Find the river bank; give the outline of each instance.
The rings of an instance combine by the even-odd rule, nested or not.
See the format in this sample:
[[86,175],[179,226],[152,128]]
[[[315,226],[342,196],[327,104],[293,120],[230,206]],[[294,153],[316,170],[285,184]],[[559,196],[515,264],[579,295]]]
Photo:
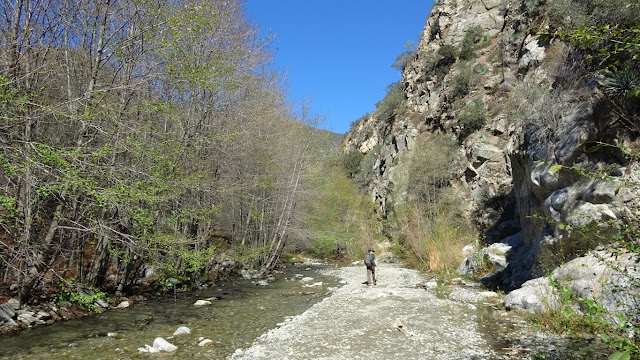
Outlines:
[[580,349],[596,339],[576,340],[538,330],[514,313],[501,310],[493,305],[500,302],[496,293],[485,291],[478,285],[470,282],[463,282],[444,289],[435,282],[426,281],[419,273],[396,264],[381,264],[377,286],[364,286],[365,271],[363,266],[352,266],[327,270],[327,274],[338,276],[343,284],[334,294],[315,305],[306,312],[283,323],[258,338],[251,347],[236,350],[230,359],[236,360],[259,359],[402,359],[528,359],[536,357],[547,359],[593,359],[605,355],[587,351],[581,354]]

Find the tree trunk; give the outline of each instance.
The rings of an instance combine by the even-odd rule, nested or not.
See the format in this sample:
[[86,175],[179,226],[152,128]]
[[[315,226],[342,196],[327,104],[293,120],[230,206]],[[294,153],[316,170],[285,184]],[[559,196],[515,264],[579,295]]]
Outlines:
[[22,285],[19,292],[19,300],[21,304],[25,304],[29,300],[32,291],[42,273],[46,264],[48,264],[55,233],[58,227],[59,218],[60,218],[62,210],[62,204],[58,204],[54,212],[53,217],[43,243],[39,251],[37,251],[31,265],[27,271],[27,275],[23,278]]

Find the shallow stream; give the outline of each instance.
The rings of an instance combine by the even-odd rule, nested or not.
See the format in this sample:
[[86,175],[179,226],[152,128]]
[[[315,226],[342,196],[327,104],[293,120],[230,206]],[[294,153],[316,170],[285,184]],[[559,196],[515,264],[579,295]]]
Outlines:
[[[111,310],[94,316],[26,330],[14,336],[0,338],[0,359],[154,359],[160,357],[164,359],[182,359],[186,358],[209,359],[224,359],[237,349],[250,345],[255,338],[290,317],[301,313],[323,298],[329,287],[338,286],[336,278],[322,274],[317,270],[337,265],[311,266],[290,267],[276,280],[265,286],[255,285],[255,280],[244,280],[221,287],[204,289],[178,298],[160,299],[137,304],[126,310]],[[147,344],[151,345],[156,337],[162,337],[179,347],[174,354],[147,354],[138,352],[138,348]],[[304,287],[305,283],[298,280],[292,281],[296,273],[315,279],[305,284],[322,282],[322,286]],[[208,306],[193,306],[196,300],[219,296]],[[172,337],[175,330],[182,325],[191,328],[191,333]],[[201,337],[214,342],[205,347],[198,346]]]

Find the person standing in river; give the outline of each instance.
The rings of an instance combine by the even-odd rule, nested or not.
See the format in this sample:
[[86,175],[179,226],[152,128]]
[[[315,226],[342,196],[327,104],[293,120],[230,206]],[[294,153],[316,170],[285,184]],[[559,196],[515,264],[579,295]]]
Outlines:
[[376,270],[377,266],[377,262],[374,251],[371,247],[365,256],[364,262],[367,269],[367,280],[366,285],[377,285]]

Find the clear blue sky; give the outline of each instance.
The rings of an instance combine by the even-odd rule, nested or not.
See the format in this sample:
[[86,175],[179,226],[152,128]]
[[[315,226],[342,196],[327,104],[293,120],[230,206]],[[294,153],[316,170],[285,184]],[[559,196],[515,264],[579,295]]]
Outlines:
[[384,98],[386,85],[400,80],[400,72],[390,66],[402,51],[408,40],[417,43],[433,3],[433,0],[397,0],[393,1],[365,0],[247,0],[246,10],[248,18],[265,33],[272,32],[278,38],[272,46],[275,54],[274,65],[285,73],[289,99],[296,102],[310,101],[312,112],[325,118],[324,123],[319,127],[339,133],[344,133],[349,130],[350,123],[368,112],[375,110],[375,103]]

